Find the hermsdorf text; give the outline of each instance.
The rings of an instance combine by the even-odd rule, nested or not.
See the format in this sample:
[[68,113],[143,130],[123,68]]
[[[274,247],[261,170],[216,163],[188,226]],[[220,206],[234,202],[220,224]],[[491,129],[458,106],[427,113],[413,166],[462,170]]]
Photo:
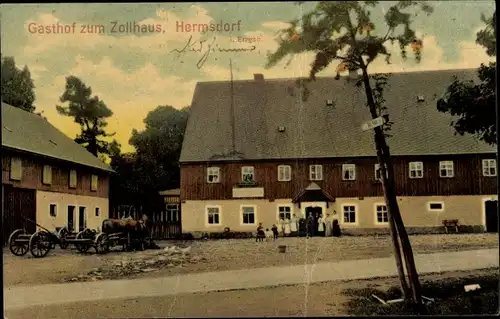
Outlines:
[[216,23],[212,22],[208,23],[187,23],[183,21],[176,21],[176,32],[191,33],[191,32],[196,33],[219,32],[227,32],[240,31],[242,21],[238,20],[237,22],[233,22],[229,23],[221,21]]
[[79,24],[75,22],[68,24],[57,23],[53,24],[49,24],[29,23],[27,27],[29,33],[34,34],[73,34],[77,33],[82,34],[96,34],[113,33],[130,34],[134,33],[138,34],[143,33],[161,33],[165,32],[163,24],[145,24],[134,21],[127,21],[123,22],[117,21],[111,21],[107,24]]

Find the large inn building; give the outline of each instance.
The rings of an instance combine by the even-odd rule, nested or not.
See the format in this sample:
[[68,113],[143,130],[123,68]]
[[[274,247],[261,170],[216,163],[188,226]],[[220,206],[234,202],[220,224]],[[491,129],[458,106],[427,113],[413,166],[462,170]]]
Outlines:
[[[281,217],[288,217],[293,214],[303,218],[309,212],[328,213],[339,221],[342,228],[362,230],[387,229],[387,214],[381,184],[377,176],[377,163],[372,131],[362,131],[361,125],[371,118],[366,106],[364,90],[357,88],[347,76],[338,80],[326,76],[308,84],[309,99],[303,100],[304,89],[296,85],[296,79],[266,79],[259,73],[252,80],[197,83],[181,153],[181,203],[183,232],[218,232],[227,227],[234,231],[254,231],[260,222],[268,228]],[[496,204],[498,199],[496,149],[470,135],[459,136],[450,125],[452,116],[437,111],[436,102],[456,75],[460,79],[474,79],[475,70],[448,70],[392,74],[384,94],[392,127],[388,140],[394,164],[398,200],[405,226],[419,230],[442,227],[444,220],[457,219],[460,225],[471,226],[477,230],[493,229],[497,225]]]

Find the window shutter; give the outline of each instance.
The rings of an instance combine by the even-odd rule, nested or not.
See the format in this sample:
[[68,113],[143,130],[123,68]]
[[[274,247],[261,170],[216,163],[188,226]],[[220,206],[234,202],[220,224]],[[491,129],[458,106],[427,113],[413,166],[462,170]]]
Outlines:
[[50,185],[51,185],[52,181],[52,170],[51,166],[47,165],[44,165],[43,168],[43,181],[42,179],[43,184]]
[[22,160],[19,158],[11,158],[10,169],[10,179],[12,180],[16,180],[20,181],[22,177]]
[[69,187],[74,188],[78,187],[77,186],[77,174],[76,170],[71,170],[70,173]]
[[98,176],[96,175],[92,175],[91,180],[91,190],[93,191],[97,191],[98,185]]

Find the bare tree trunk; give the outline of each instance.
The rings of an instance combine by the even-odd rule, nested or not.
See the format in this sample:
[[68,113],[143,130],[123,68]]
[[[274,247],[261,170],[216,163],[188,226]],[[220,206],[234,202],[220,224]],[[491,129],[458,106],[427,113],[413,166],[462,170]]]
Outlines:
[[[401,246],[405,260],[413,300],[417,305],[421,305],[421,289],[414,261],[413,254],[408,236],[401,217],[397,201],[394,178],[394,172],[389,150],[381,127],[375,127],[375,140],[377,152],[382,173],[384,192],[384,196],[387,204],[388,214],[393,221],[401,242]],[[366,67],[361,59],[362,71],[362,78],[369,108],[372,118],[377,118],[381,114],[377,114],[376,105],[370,83],[370,79]],[[395,237],[393,241],[395,251],[399,248],[399,244]],[[396,262],[399,263],[400,259],[395,254]],[[398,266],[398,272],[401,276],[401,271]],[[389,176],[385,176],[386,169]],[[400,278],[401,281],[406,280]]]
[[[390,234],[393,243],[393,247],[395,256],[398,273],[399,278],[402,290],[403,300],[412,295],[409,288],[406,278],[402,261],[401,250],[399,243],[398,232],[392,215],[392,211],[391,207],[387,204],[387,210]],[[385,167],[384,167],[380,152],[377,152],[380,166],[383,191],[384,192],[385,202],[388,203],[389,201],[386,190],[387,188],[386,183],[387,185],[386,171]]]

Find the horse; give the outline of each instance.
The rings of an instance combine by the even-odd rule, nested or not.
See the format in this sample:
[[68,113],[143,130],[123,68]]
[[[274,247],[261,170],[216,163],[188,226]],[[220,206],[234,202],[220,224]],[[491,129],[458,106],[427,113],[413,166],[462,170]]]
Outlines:
[[102,223],[102,233],[108,234],[119,233],[126,233],[128,238],[129,248],[131,245],[131,240],[134,239],[142,240],[149,237],[149,231],[147,225],[148,217],[144,213],[140,220],[135,220],[131,218],[119,219],[105,219]]

